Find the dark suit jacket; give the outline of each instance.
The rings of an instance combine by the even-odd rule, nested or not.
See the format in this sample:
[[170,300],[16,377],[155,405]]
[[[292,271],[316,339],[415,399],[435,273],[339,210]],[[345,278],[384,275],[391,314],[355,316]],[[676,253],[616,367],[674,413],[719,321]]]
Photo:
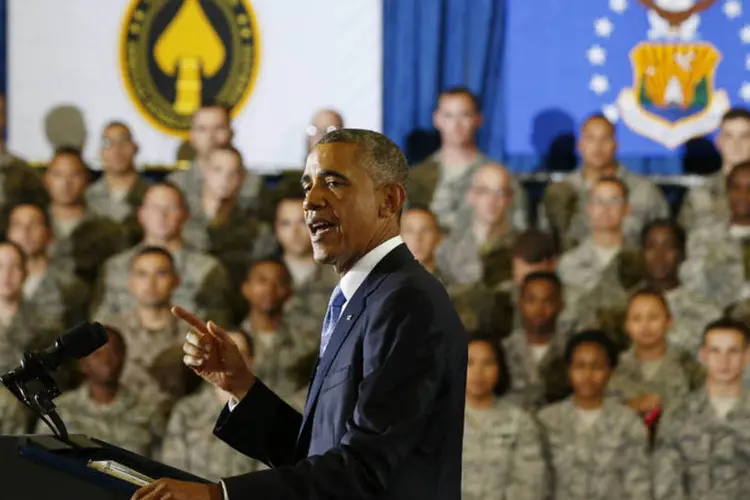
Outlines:
[[416,261],[405,245],[398,246],[379,263],[348,302],[312,379],[304,415],[300,415],[259,381],[231,413],[225,407],[213,432],[239,452],[267,463],[272,469],[224,480],[230,500],[335,499],[460,500],[461,464],[468,338],[443,286]]

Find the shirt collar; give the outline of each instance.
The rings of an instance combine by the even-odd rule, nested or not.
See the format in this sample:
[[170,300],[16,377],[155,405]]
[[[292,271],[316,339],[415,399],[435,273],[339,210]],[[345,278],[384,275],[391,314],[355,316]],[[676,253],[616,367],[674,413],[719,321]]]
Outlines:
[[403,243],[403,241],[400,235],[392,238],[384,242],[369,252],[354,264],[354,265],[341,279],[339,285],[348,302],[367,277],[380,261],[384,258],[394,249]]

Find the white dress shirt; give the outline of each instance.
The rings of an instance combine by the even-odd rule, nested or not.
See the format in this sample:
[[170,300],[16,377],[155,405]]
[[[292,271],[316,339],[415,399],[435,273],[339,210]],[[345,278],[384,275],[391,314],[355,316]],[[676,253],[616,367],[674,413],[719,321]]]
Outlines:
[[[397,247],[403,243],[402,236],[398,235],[382,243],[369,252],[353,265],[351,269],[344,274],[339,283],[342,292],[346,300],[341,309],[341,314],[345,310],[350,300],[375,267],[392,251]],[[228,408],[230,412],[240,403],[234,398],[230,398],[228,404]],[[224,500],[229,500],[225,484],[221,481]]]

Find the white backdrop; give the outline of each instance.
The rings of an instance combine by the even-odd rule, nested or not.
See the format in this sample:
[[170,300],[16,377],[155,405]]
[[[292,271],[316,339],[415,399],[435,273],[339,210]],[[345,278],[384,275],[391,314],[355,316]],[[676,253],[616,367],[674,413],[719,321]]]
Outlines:
[[[347,126],[381,130],[382,63],[382,0],[250,0],[259,26],[261,47],[259,72],[255,87],[246,104],[235,120],[236,146],[242,151],[249,166],[262,170],[299,166],[304,155],[304,132],[312,113],[322,107],[332,107],[343,113]],[[9,5],[8,87],[9,147],[15,153],[31,161],[47,160],[52,150],[44,131],[45,116],[50,109],[65,104],[77,106],[83,111],[87,132],[84,156],[93,166],[98,166],[98,140],[103,124],[114,119],[123,120],[132,126],[137,141],[140,145],[139,164],[174,162],[180,140],[158,131],[145,120],[128,97],[120,74],[118,56],[119,38],[128,0],[10,0]]]

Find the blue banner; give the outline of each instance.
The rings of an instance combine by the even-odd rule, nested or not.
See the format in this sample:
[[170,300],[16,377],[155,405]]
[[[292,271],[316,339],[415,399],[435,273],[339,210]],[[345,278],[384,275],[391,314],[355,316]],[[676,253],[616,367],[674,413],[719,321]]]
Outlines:
[[603,113],[616,123],[619,154],[623,156],[667,156],[679,154],[682,145],[691,138],[708,135],[715,131],[724,112],[731,106],[750,104],[750,2],[735,0],[527,0],[508,3],[507,41],[505,63],[507,154],[543,156],[560,136],[577,132],[582,121],[591,113]]

